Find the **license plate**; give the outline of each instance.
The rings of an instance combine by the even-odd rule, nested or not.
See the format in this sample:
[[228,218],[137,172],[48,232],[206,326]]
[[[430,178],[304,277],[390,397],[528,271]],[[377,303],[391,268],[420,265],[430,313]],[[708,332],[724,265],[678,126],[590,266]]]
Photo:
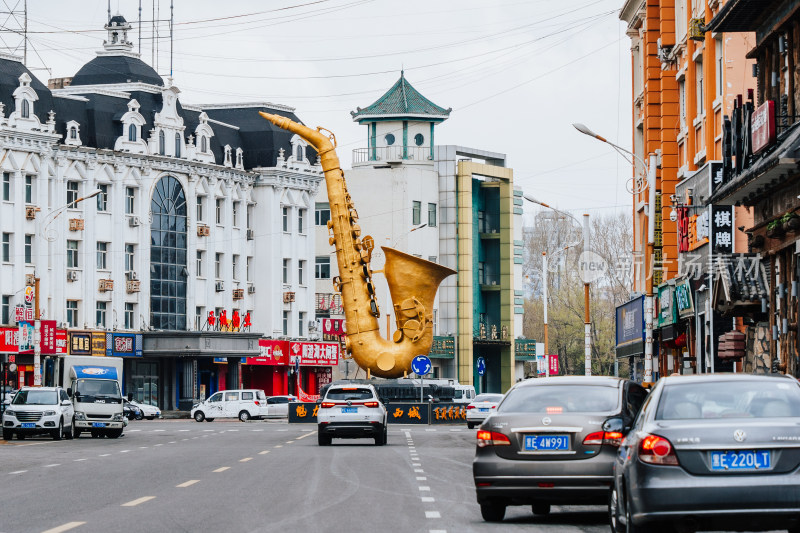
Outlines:
[[479,412],[488,412],[489,410],[489,408],[478,408]]
[[526,435],[524,441],[524,449],[527,451],[565,451],[569,450],[569,435]]
[[738,470],[754,470],[771,468],[771,452],[768,450],[741,450],[739,451],[711,451],[711,467],[712,471]]
[[357,413],[358,409],[357,407],[342,407],[341,410],[342,413]]
[[94,422],[93,424],[92,422],[92,427],[96,427],[101,428],[106,427],[106,424],[104,423]]
[[21,427],[24,428],[35,428],[37,424],[33,423],[21,423]]

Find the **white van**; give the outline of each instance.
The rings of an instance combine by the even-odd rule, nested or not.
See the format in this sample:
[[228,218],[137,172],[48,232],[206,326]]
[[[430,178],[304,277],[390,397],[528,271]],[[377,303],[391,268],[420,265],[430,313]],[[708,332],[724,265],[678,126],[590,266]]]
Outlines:
[[230,390],[220,391],[214,394],[206,400],[194,405],[191,411],[191,416],[198,422],[205,420],[210,422],[217,418],[237,418],[241,421],[245,422],[251,419],[260,419],[266,414],[266,395],[262,389],[243,389],[241,390]]
[[454,397],[454,403],[460,403],[469,404],[475,399],[476,393],[473,385],[462,385],[457,383],[453,385],[455,390]]
[[[435,385],[453,387],[454,391],[453,402],[467,404],[472,402],[476,396],[474,386],[460,384],[457,380],[449,378],[433,378],[423,380],[423,385]],[[417,386],[420,386],[420,379],[414,378],[397,378],[398,383],[411,383]]]

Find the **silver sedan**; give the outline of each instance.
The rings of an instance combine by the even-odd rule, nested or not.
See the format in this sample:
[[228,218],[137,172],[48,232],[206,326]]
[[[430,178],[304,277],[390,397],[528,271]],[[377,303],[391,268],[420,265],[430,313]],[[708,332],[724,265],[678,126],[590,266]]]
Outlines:
[[616,459],[614,484],[610,495],[609,508],[612,530],[634,532],[671,528],[698,530],[763,530],[787,528],[792,532],[800,531],[800,387],[795,378],[779,375],[715,374],[711,375],[667,377],[659,381],[643,407],[633,427],[624,440]]
[[471,429],[483,422],[489,416],[496,411],[497,407],[503,398],[503,394],[489,393],[484,393],[478,395],[472,402],[467,405],[466,418],[468,428]]

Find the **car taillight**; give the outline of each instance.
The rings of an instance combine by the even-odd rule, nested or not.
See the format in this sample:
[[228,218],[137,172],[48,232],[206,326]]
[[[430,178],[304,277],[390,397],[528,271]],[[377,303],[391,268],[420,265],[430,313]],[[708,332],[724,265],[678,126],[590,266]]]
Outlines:
[[666,438],[656,435],[648,435],[639,441],[639,458],[642,462],[659,465],[679,465],[678,460],[672,445]]
[[255,400],[254,402],[256,406],[260,406],[260,404],[259,400]]
[[507,436],[501,433],[491,431],[479,430],[477,433],[477,446],[482,448],[483,447],[494,445],[496,446],[501,445],[511,445],[510,441]]
[[473,405],[467,405],[466,409],[468,410],[473,409],[476,407]]
[[619,432],[606,432],[600,431],[591,433],[584,438],[583,443],[585,445],[599,445],[606,444],[618,447],[621,443],[623,436],[623,434]]
[[335,403],[333,402],[322,402],[321,404],[321,408],[331,408],[335,406]]
[[369,402],[364,402],[364,404],[363,405],[367,407],[372,407],[374,408],[379,406],[379,402],[375,401],[367,401]]
[[492,409],[496,409],[497,407],[496,405],[492,405],[491,408]]

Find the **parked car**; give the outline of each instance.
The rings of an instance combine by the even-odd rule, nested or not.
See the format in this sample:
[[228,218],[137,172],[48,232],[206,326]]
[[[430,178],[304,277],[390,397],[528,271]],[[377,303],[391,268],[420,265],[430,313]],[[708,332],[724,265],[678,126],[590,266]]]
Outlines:
[[253,419],[260,419],[263,415],[263,408],[266,404],[266,396],[263,390],[257,389],[244,389],[242,390],[233,390],[219,391],[206,400],[194,405],[191,411],[191,416],[198,422],[205,420],[210,422],[219,417],[236,418],[244,422]]
[[617,454],[614,482],[609,501],[609,512],[612,530],[634,532],[652,531],[663,525],[718,530],[753,530],[788,529],[792,532],[800,531],[797,495],[800,491],[800,425],[796,422],[800,416],[800,386],[794,378],[783,375],[711,374],[705,375],[668,377],[659,380]]
[[647,391],[636,383],[619,378],[595,376],[566,376],[522,381],[511,388],[493,414],[479,427],[473,470],[477,498],[484,521],[502,521],[508,505],[531,505],[534,514],[549,514],[551,504],[583,505],[607,502],[613,477],[613,468],[619,445],[647,396]]
[[481,423],[494,412],[503,398],[504,394],[486,393],[477,395],[474,400],[467,405],[466,418],[468,428],[472,429]]
[[74,438],[74,410],[70,399],[66,391],[59,387],[23,387],[16,394],[11,403],[3,413],[2,419],[3,439],[9,441],[16,435],[19,440],[23,440],[26,436],[40,434],[50,434],[54,440],[61,440],[64,436],[68,439]]
[[379,398],[375,387],[370,384],[361,384],[357,385],[345,384],[339,385],[333,384],[328,389],[324,397],[321,401],[317,416],[318,424],[318,445],[323,446],[330,445],[333,438],[374,438],[376,445],[385,445],[387,441],[387,428],[388,416],[387,411]]
[[263,410],[264,416],[271,418],[279,417],[286,418],[288,417],[289,407],[289,403],[292,402],[297,401],[297,397],[290,395],[288,395],[266,397],[266,408]]
[[161,418],[161,410],[156,406],[144,403],[139,402],[134,400],[130,400],[130,403],[138,408],[141,412],[143,417],[149,419],[147,420],[152,420],[156,418]]
[[141,410],[137,406],[126,400],[123,405],[123,413],[125,418],[129,420],[133,419],[137,420],[141,420],[143,417]]

